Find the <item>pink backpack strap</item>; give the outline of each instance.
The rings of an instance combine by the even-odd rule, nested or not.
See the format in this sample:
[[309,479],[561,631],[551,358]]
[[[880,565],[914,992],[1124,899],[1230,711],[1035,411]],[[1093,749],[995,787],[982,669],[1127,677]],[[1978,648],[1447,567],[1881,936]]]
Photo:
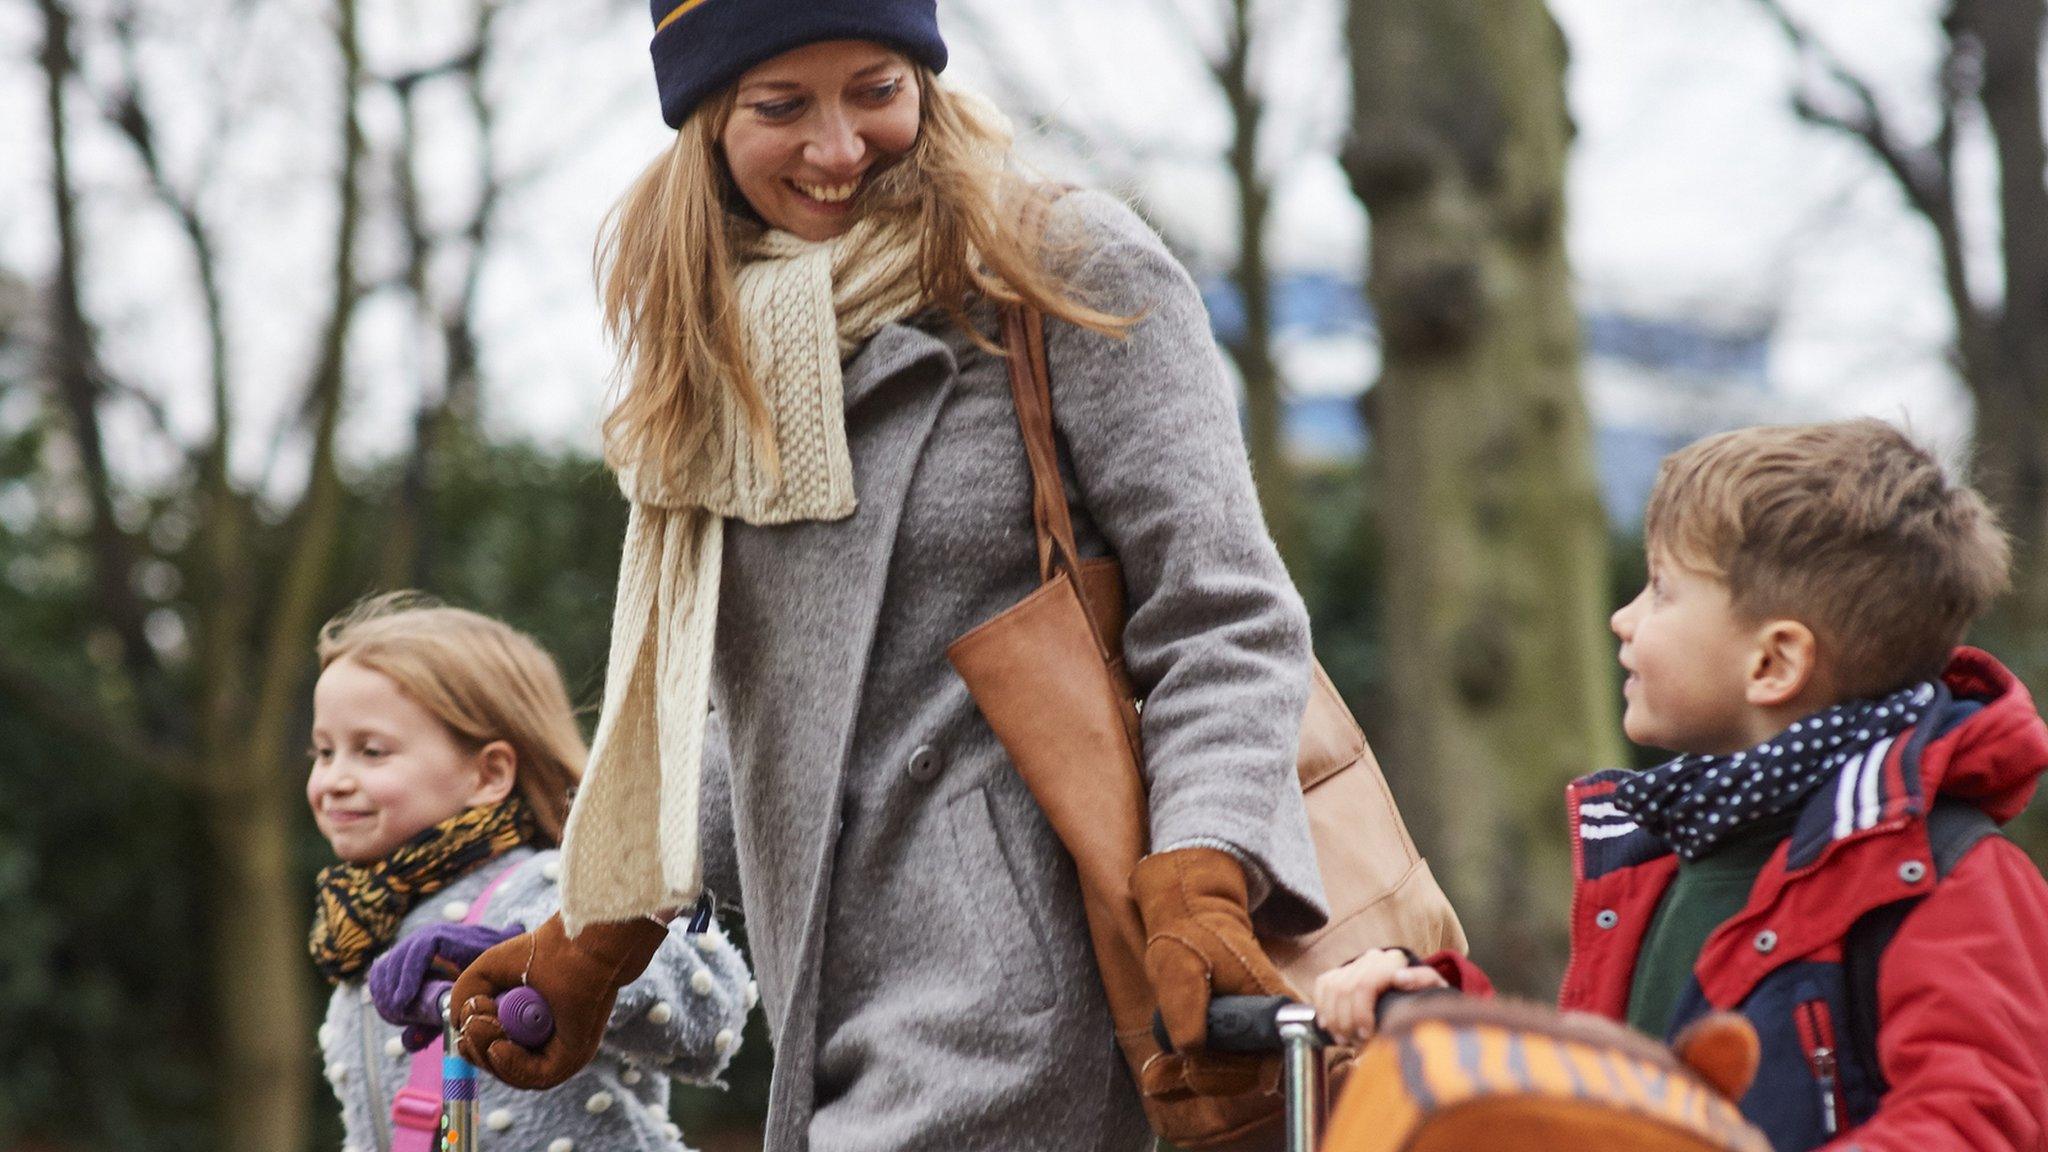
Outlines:
[[[438,1038],[411,1056],[407,1081],[394,1095],[391,1109],[392,1131],[392,1152],[433,1152],[442,1108],[442,1063],[444,1055],[444,1042]],[[515,864],[501,868],[471,903],[461,923],[474,925],[481,920],[495,891],[517,869]]]

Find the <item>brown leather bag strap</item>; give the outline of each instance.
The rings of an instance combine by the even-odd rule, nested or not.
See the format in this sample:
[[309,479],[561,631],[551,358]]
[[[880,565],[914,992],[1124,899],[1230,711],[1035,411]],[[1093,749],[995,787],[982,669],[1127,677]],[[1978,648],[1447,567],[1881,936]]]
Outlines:
[[1079,560],[1064,484],[1059,471],[1042,313],[1022,304],[1004,309],[1003,328],[1010,384],[1032,478],[1034,523],[1041,581],[1049,581],[1061,567],[1079,581]]

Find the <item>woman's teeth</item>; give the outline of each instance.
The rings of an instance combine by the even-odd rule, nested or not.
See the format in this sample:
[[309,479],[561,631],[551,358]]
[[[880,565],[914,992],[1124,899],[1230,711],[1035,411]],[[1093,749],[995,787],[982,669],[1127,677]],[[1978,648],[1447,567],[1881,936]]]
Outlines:
[[799,181],[792,181],[793,186],[806,197],[825,203],[842,203],[851,199],[860,189],[860,181],[837,185],[812,184]]

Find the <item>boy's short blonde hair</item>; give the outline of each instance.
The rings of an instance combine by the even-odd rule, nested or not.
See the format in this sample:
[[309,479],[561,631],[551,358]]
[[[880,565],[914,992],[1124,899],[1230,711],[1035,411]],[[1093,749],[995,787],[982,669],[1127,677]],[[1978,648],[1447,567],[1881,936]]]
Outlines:
[[1749,428],[1707,437],[1663,460],[1645,515],[1646,540],[1651,553],[1724,580],[1736,612],[1752,619],[1791,617],[1813,629],[1840,699],[1880,694],[1939,674],[1971,623],[2009,586],[2010,546],[1993,513],[1975,490],[1949,481],[1936,458],[1889,424],[1869,418],[1824,424]]

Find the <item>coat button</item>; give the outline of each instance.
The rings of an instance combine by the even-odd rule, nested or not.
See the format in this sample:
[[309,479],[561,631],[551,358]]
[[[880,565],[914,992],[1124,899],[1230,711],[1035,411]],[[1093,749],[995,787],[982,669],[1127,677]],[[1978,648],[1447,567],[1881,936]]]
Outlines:
[[1617,925],[1619,920],[1618,914],[1613,909],[1602,909],[1596,916],[1595,921],[1598,927],[1605,929],[1611,929]]
[[717,950],[720,940],[709,931],[696,935],[693,939],[694,946],[701,952],[708,954]]
[[513,1113],[506,1109],[500,1108],[492,1110],[487,1116],[485,1122],[491,1130],[501,1132],[510,1128],[514,1121]]
[[678,1125],[671,1122],[663,1123],[663,1132],[667,1139],[671,1141],[679,1141],[681,1137],[681,1131]]
[[759,992],[757,982],[750,980],[745,988],[744,1007],[750,1013],[756,1006],[759,999]]
[[1761,954],[1767,954],[1774,950],[1778,942],[1778,935],[1774,931],[1766,929],[1758,934],[1754,942],[1754,949]]
[[651,1007],[646,1014],[648,1021],[658,1026],[669,1024],[674,1017],[674,1007],[666,1001],[660,1001]]
[[907,767],[908,774],[912,780],[921,783],[929,783],[937,778],[941,769],[941,759],[939,753],[929,745],[920,745],[910,756]]
[[731,1029],[722,1029],[714,1036],[714,1047],[717,1053],[723,1055],[731,1051],[737,1045],[737,1037]]
[[574,1139],[563,1137],[551,1141],[547,1147],[547,1152],[573,1152],[575,1145]]
[[540,870],[544,879],[550,882],[558,882],[561,875],[561,864],[559,860],[549,860],[542,865]]
[[1909,885],[1916,884],[1926,877],[1926,867],[1922,862],[1915,860],[1909,860],[1899,866],[1898,875],[1901,881]]
[[714,990],[715,982],[712,976],[707,970],[699,969],[690,977],[690,984],[692,991],[701,996],[707,996]]
[[586,1111],[592,1114],[601,1114],[608,1110],[612,1105],[614,1101],[612,1094],[606,1091],[598,1091],[587,1098],[585,1105]]
[[629,1087],[638,1085],[643,1080],[643,1074],[638,1068],[628,1067],[621,1072],[621,1082]]
[[469,915],[469,906],[466,902],[458,901],[452,901],[441,907],[441,914],[444,920],[452,922],[460,922]]
[[406,1054],[402,1039],[394,1036],[388,1039],[383,1047],[387,1056],[394,1057],[401,1057]]

